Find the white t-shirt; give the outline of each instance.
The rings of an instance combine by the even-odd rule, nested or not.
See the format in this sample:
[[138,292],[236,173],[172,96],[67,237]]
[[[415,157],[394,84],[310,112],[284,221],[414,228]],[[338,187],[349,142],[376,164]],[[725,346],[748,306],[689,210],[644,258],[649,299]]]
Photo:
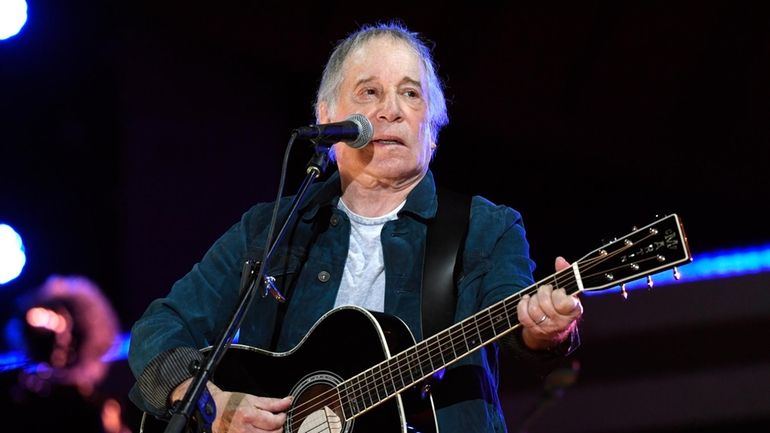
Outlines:
[[349,248],[341,282],[335,303],[335,307],[343,305],[356,305],[374,311],[384,312],[385,286],[385,274],[383,253],[380,234],[383,227],[386,222],[397,219],[397,214],[404,205],[405,201],[400,204],[397,208],[385,215],[378,217],[365,217],[352,212],[340,198],[337,207],[347,214],[351,223]]

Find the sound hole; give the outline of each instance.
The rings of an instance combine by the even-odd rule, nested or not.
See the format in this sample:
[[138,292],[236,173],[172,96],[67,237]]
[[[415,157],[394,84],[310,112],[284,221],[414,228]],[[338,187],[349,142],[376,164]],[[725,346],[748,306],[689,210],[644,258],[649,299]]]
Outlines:
[[344,422],[344,416],[336,387],[343,380],[338,376],[329,372],[317,372],[305,377],[292,389],[291,394],[294,398],[287,417],[286,431],[290,433],[350,433],[354,421]]

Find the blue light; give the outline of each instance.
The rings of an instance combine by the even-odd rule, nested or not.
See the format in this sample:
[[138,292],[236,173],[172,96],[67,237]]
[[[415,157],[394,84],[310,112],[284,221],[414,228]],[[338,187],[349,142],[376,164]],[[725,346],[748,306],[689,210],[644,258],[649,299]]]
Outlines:
[[[653,287],[718,279],[770,272],[770,244],[766,245],[748,247],[729,250],[720,250],[694,255],[693,261],[678,268],[681,275],[679,280],[675,279],[672,270],[666,271],[652,275]],[[626,290],[634,290],[648,287],[646,277],[626,283]],[[620,288],[616,287],[606,290],[583,293],[587,295],[599,295],[619,292]]]
[[125,333],[117,336],[112,346],[102,357],[102,361],[106,362],[110,362],[125,359],[127,356],[130,343],[130,333]]
[[27,359],[23,352],[15,351],[10,351],[12,352],[0,353],[0,373],[11,370],[23,367],[27,364]]
[[0,285],[5,284],[19,276],[26,262],[26,257],[24,247],[20,236],[13,228],[6,224],[0,224]]
[[19,33],[21,29],[27,21],[27,2],[24,0],[0,0],[0,40],[5,40]]

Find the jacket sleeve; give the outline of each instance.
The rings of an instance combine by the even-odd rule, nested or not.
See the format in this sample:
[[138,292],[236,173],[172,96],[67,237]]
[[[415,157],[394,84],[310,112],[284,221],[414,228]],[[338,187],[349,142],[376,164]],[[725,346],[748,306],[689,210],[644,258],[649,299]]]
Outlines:
[[[484,270],[479,292],[479,310],[487,307],[532,286],[534,282],[533,273],[535,266],[529,255],[529,245],[521,215],[515,210],[505,206],[494,205],[480,197],[476,197],[472,208],[468,242],[476,251],[468,251],[465,260],[475,267]],[[501,346],[507,351],[507,355],[527,370],[539,376],[543,376],[560,364],[562,360],[579,346],[580,340],[576,326],[574,331],[566,341],[552,350],[542,351],[535,351],[528,348],[524,343],[521,336],[521,327],[500,339]],[[515,318],[516,310],[509,313]],[[471,241],[472,237],[479,241]]]
[[130,393],[131,400],[142,410],[161,417],[168,413],[168,396],[176,386],[191,376],[190,363],[202,359],[200,350],[214,344],[233,311],[237,301],[242,263],[246,251],[249,211],[240,222],[236,223],[212,245],[200,262],[194,265],[190,272],[175,283],[167,296],[153,301],[132,328],[128,357],[128,364],[138,381]]

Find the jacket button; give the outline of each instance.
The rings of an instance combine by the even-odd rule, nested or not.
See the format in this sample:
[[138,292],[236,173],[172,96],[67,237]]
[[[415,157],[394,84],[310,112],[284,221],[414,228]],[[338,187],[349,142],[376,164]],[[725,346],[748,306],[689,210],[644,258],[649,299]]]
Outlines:
[[326,271],[322,271],[318,273],[317,277],[320,282],[327,282],[330,278],[330,273]]
[[337,214],[333,214],[330,219],[330,224],[335,227],[338,225],[339,221],[339,217]]

